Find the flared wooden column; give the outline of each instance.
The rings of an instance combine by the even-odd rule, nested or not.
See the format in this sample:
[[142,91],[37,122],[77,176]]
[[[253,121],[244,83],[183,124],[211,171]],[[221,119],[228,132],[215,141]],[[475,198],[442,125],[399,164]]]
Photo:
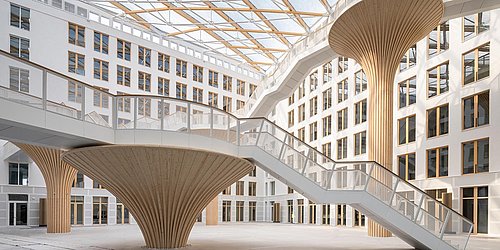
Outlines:
[[213,199],[206,208],[206,225],[218,225],[218,197],[217,197]]
[[[362,67],[367,75],[369,92],[368,105],[368,152],[369,160],[376,161],[392,171],[393,155],[393,114],[394,78],[401,59],[411,46],[426,36],[440,23],[444,10],[443,0],[363,0],[344,12],[334,23],[329,34],[329,44],[338,54],[355,59]],[[374,222],[370,220],[368,224],[368,235],[373,236],[384,237],[391,236],[390,232]],[[382,173],[375,172],[371,175],[390,187],[390,179]]]
[[43,147],[25,144],[16,143],[14,144],[24,151],[38,166],[44,178],[46,184],[47,194],[46,205],[47,203],[47,233],[67,233],[71,231],[70,212],[71,187],[77,173],[77,170],[72,167],[61,159],[62,150]]
[[227,187],[243,177],[253,169],[253,164],[246,160],[218,153],[198,150],[152,146],[124,145],[90,147],[71,150],[63,155],[63,159],[88,176],[100,183],[128,207],[138,224],[143,234],[147,248],[177,248],[186,246],[189,234],[200,212],[221,192]]

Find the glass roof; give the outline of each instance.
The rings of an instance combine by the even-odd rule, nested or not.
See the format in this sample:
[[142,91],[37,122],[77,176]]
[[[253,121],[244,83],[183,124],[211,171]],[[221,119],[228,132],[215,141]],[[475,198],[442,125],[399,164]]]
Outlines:
[[332,9],[331,6],[338,0],[87,0],[85,1],[116,13],[118,17],[126,17],[131,18],[148,28],[161,32],[168,36],[173,36],[205,46],[208,50],[215,51],[249,64],[260,70],[265,70],[275,63],[290,49],[293,44],[305,36],[327,17]]

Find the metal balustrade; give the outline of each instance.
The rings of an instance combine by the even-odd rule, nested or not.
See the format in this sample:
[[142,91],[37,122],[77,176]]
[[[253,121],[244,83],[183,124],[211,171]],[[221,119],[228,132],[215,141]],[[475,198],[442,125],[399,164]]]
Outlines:
[[465,249],[473,227],[472,222],[382,166],[375,162],[364,161],[350,162],[336,162],[265,118],[239,118],[224,111],[204,104],[162,96],[140,95],[116,95],[108,93],[82,82],[29,61],[15,57],[4,51],[0,51],[0,72],[7,77],[15,67],[29,70],[29,81],[28,88],[18,89],[18,77],[3,78],[0,84],[0,98],[49,112],[118,130],[156,130],[195,134],[226,142],[241,147],[251,147],[265,152],[325,190],[364,191],[413,222],[456,249]]

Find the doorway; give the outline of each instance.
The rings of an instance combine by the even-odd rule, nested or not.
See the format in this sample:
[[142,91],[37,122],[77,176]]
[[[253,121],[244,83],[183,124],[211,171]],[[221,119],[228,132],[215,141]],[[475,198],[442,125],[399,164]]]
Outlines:
[[14,194],[9,194],[9,225],[12,226],[20,226],[27,225],[28,219],[28,195]]

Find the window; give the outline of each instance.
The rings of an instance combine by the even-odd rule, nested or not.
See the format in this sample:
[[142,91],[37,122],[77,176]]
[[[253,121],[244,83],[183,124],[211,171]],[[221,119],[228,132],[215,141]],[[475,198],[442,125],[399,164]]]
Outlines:
[[409,153],[411,154],[402,155],[398,156],[399,171],[399,175],[402,179],[409,180],[415,180],[415,153]]
[[[331,158],[331,143],[327,143],[322,145],[322,152],[326,157]],[[323,161],[324,163],[328,160],[325,158],[323,158]]]
[[294,124],[294,110],[292,110],[288,112],[288,127],[292,127]]
[[236,184],[236,195],[244,195],[244,181],[237,181]]
[[10,54],[14,56],[29,60],[29,51],[30,43],[29,39],[19,37],[11,35],[10,36]]
[[406,70],[407,69],[416,65],[417,59],[417,45],[415,44],[408,50],[402,58],[400,62],[400,71]]
[[288,105],[291,106],[295,101],[295,93],[291,93],[293,94],[290,96],[289,95],[288,101]]
[[305,96],[305,80],[299,85],[298,92],[298,98],[299,100]]
[[238,222],[242,222],[244,217],[244,201],[236,201],[236,221]]
[[348,83],[347,79],[344,79],[344,80],[340,82],[337,84],[338,90],[338,103],[340,103],[348,99]]
[[338,140],[337,141],[337,159],[339,160],[347,158],[347,137],[345,137]]
[[84,223],[84,196],[71,196],[70,201],[70,211],[71,225],[83,225]]
[[222,200],[222,221],[225,222],[230,222],[231,220],[231,201]]
[[431,178],[438,177],[448,176],[448,155],[449,153],[447,145],[446,147],[443,147],[432,149],[427,150],[427,178]]
[[106,34],[101,33],[96,31],[94,31],[94,51],[99,52],[106,54],[108,54],[109,44],[109,36]]
[[138,98],[138,115],[150,117],[151,115],[151,99],[149,98]]
[[331,81],[332,79],[332,75],[333,69],[332,71],[332,66],[331,62],[329,62],[323,65],[323,84],[325,84]]
[[187,62],[182,60],[176,59],[176,76],[182,77],[183,78],[187,78]]
[[232,98],[227,96],[223,96],[223,110],[230,113],[231,111],[232,113]]
[[299,123],[305,120],[305,104],[301,104],[303,105],[298,106],[298,121]]
[[68,72],[75,73],[79,75],[85,75],[85,56],[77,53],[72,52],[68,52]]
[[478,127],[489,124],[489,91],[467,97],[462,100],[463,110],[463,129],[467,129],[475,127]]
[[108,198],[106,197],[93,197],[93,224],[107,224],[108,206]]
[[94,75],[94,79],[102,80],[104,81],[108,81],[109,73],[109,64],[108,62],[97,59],[94,59],[94,69],[93,67]]
[[256,196],[256,191],[257,183],[255,182],[249,182],[248,185],[249,185],[248,188],[248,196]]
[[489,172],[489,138],[472,141],[462,143],[462,156],[463,174],[468,174],[485,172]]
[[213,87],[218,88],[218,79],[219,73],[211,70],[209,70],[209,85]]
[[412,77],[412,78],[406,80],[398,84],[399,88],[399,108],[401,108],[409,106],[415,103],[416,103],[416,77]]
[[30,9],[17,5],[11,3],[10,8],[11,6],[10,17],[10,25],[14,27],[20,28],[26,30],[30,31]]
[[254,94],[257,87],[257,85],[251,84],[249,84],[249,90],[250,94],[249,92],[249,97],[253,95]]
[[237,100],[236,102],[236,106],[237,110],[243,109],[245,105],[245,102],[240,100]]
[[242,95],[244,96],[245,94],[245,82],[240,80],[237,80],[237,94]]
[[68,82],[68,100],[72,102],[81,103],[82,101],[83,86],[82,85],[75,82],[69,81]]
[[332,92],[331,88],[329,88],[323,92],[323,110],[327,110],[327,109],[331,108],[332,104]]
[[168,73],[170,72],[170,56],[162,53],[158,53],[158,70]]
[[413,115],[398,120],[399,138],[399,145],[407,144],[415,141],[416,137],[416,117],[417,116]]
[[218,107],[218,94],[213,92],[209,92],[208,95],[208,103],[209,105],[214,107]]
[[150,67],[151,65],[151,49],[140,46],[138,46],[138,63],[147,67]]
[[68,23],[68,42],[71,44],[77,45],[78,46],[85,47],[85,27],[77,25],[72,23]]
[[119,59],[123,59],[129,61],[130,61],[131,56],[131,44],[130,42],[119,39],[117,39],[117,56]]
[[348,128],[348,107],[337,112],[337,119],[338,117],[337,124],[338,131],[341,131]]
[[490,43],[487,43],[471,51],[466,53],[462,55],[463,67],[463,84],[466,85],[480,80],[489,76],[490,72]]
[[194,102],[203,103],[203,89],[198,88],[194,87],[193,88],[193,100]]
[[474,223],[472,233],[476,234],[479,233],[488,233],[488,209],[488,186],[484,186],[482,187],[472,187],[462,188],[462,214]]
[[311,99],[310,100],[310,114],[309,116],[311,117],[317,114],[318,110],[318,97],[316,96]]
[[276,188],[275,181],[271,181],[270,184],[270,195],[275,195],[276,193]]
[[177,82],[176,85],[176,98],[181,99],[182,99],[186,100],[187,92],[187,86],[188,85]]
[[203,81],[203,67],[195,65],[193,65],[193,81],[199,82],[202,83]]
[[427,137],[430,138],[441,135],[448,134],[449,120],[449,111],[448,104],[447,104],[428,110],[427,111]]
[[428,94],[428,98],[432,97],[445,93],[449,91],[449,63],[447,62],[428,70],[427,72]]
[[367,118],[367,99],[365,99],[357,103],[355,103],[355,123],[356,125],[359,124],[366,122]]
[[298,135],[298,139],[302,141],[305,141],[305,129],[304,127],[299,129],[298,129],[297,133]]
[[108,108],[109,108],[109,95],[102,91],[96,90],[94,90],[93,93],[93,104],[95,107]]
[[231,195],[231,186],[228,187],[222,191],[222,194],[225,195]]
[[431,56],[438,54],[448,49],[449,49],[450,29],[449,22],[447,21],[438,26],[429,34],[428,39],[428,55]]
[[130,87],[131,81],[131,69],[127,67],[119,65],[117,65],[117,84],[120,85]]
[[366,152],[366,131],[364,131],[354,135],[354,147],[355,147],[354,151],[354,155],[358,155],[365,154]]
[[317,89],[318,85],[318,72],[317,70],[315,71],[311,74],[310,74],[309,78],[310,86],[310,92],[311,92]]
[[287,210],[288,216],[287,216],[289,224],[290,223],[294,223],[293,218],[294,213],[293,208],[293,200],[287,200]]
[[10,89],[16,91],[29,93],[29,70],[10,66],[9,69],[9,75]]
[[[118,111],[130,113],[131,107],[131,98],[129,97],[121,97],[117,99]],[[118,95],[126,95],[126,93],[121,92],[117,92]],[[127,119],[123,119],[123,122],[127,121],[125,120]],[[119,119],[121,119],[120,117]],[[128,122],[130,122],[129,120]]]
[[323,123],[323,137],[325,137],[331,134],[332,130],[332,116],[330,115],[326,117],[325,117],[322,119]]
[[364,71],[365,70],[361,70],[355,73],[355,93],[356,95],[366,90],[367,88],[367,77]]
[[348,70],[348,58],[346,57],[339,57],[338,60],[338,74],[340,74]]
[[249,221],[251,222],[255,222],[256,220],[256,202],[254,201],[249,201]]
[[138,74],[138,87],[139,89],[144,91],[151,92],[151,75],[147,73],[139,71]]
[[490,13],[488,12],[481,12],[483,13],[479,13],[472,15],[463,17],[463,39],[464,41],[469,39],[482,32],[489,30],[490,26]]
[[75,178],[72,184],[72,187],[77,188],[84,188],[84,176],[81,172],[77,172],[77,175],[76,173]]
[[316,224],[316,220],[317,212],[316,205],[313,201],[309,200],[309,224]]
[[310,138],[309,136],[310,140],[310,141],[314,141],[317,140],[317,122],[315,122],[309,125]]
[[223,90],[225,90],[231,92],[232,92],[232,79],[233,81],[232,77],[225,75],[223,75]]
[[322,224],[325,225],[330,225],[331,215],[331,213],[330,204],[323,204],[322,207]]
[[157,88],[158,92],[158,95],[169,96],[169,85],[170,83],[169,79],[163,78],[162,77],[158,77],[158,84]]
[[248,176],[251,177],[256,177],[256,166],[254,166],[251,172],[250,172]]
[[9,184],[12,185],[28,185],[28,172],[29,164],[25,163],[9,162]]

